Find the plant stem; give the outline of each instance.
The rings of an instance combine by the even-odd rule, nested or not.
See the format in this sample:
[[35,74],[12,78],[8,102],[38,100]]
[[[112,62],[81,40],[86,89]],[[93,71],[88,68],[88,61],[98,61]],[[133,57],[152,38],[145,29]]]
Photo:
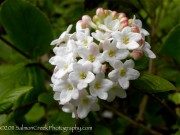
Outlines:
[[142,128],[147,131],[153,135],[162,135],[162,134],[154,130],[149,128],[144,125],[133,120],[127,116],[123,114],[117,110],[110,106],[101,102],[102,105],[106,108],[110,110],[115,114],[121,117],[127,121],[132,124],[136,127],[138,127]]
[[[9,46],[15,50],[16,51],[23,56],[28,59],[31,59],[31,57],[19,49],[8,41],[4,38],[5,37],[0,36],[0,39],[4,42]],[[52,74],[52,72],[42,64],[41,63],[37,63],[38,66],[42,69],[49,75],[51,76]]]
[[0,36],[0,39],[4,42],[9,46],[19,53],[23,56],[28,59],[32,58],[31,57],[16,47],[4,38],[5,37]]

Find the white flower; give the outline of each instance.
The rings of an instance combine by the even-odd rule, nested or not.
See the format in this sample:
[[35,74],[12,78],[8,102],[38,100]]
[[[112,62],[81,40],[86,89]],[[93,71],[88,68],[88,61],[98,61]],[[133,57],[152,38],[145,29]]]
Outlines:
[[127,89],[129,86],[129,80],[134,80],[138,78],[140,74],[137,70],[133,69],[134,65],[134,61],[132,60],[126,60],[124,64],[120,61],[116,61],[113,63],[111,63],[111,66],[115,69],[111,71],[108,75],[109,78],[113,81],[118,81],[120,86],[124,89]]
[[76,40],[77,45],[85,47],[88,47],[89,44],[93,42],[93,37],[90,36],[90,30],[87,28],[80,31],[77,31],[76,35],[77,41]]
[[72,99],[78,99],[79,95],[79,92],[76,86],[77,84],[72,81],[68,78],[67,80],[62,80],[60,84],[59,83],[61,91],[60,94],[58,91],[57,95],[58,94],[59,101],[60,99],[60,104],[64,104],[68,102]]
[[77,83],[77,88],[80,90],[87,87],[88,84],[92,82],[95,78],[94,74],[91,71],[91,64],[90,64],[86,62],[87,63],[82,64],[76,63],[73,64],[73,73],[72,71],[69,75],[69,78],[73,81]]
[[143,33],[143,36],[148,36],[149,34],[149,32],[142,28],[142,24],[141,20],[137,19],[136,18],[134,15],[133,22],[132,21],[133,25],[135,25],[139,27],[139,30],[142,35]]
[[117,44],[116,47],[120,49],[127,49],[131,50],[135,49],[139,47],[139,44],[136,42],[139,41],[141,38],[141,34],[137,33],[131,32],[131,28],[130,27],[126,27],[121,31],[122,32],[118,31],[112,33],[112,37],[116,40],[117,40]]
[[142,51],[143,50],[145,55],[150,58],[152,59],[156,58],[156,55],[150,50],[151,48],[150,44],[147,42],[145,42],[144,46],[142,47]]
[[77,62],[80,63],[85,63],[87,61],[91,63],[92,63],[93,68],[93,72],[98,73],[100,72],[102,64],[101,65],[102,61],[102,57],[99,51],[99,46],[94,43],[91,43],[89,46],[89,48],[79,47],[77,50],[77,51],[79,55],[82,59]]
[[109,40],[105,40],[102,45],[104,51],[103,52],[103,57],[105,61],[110,62],[116,60],[120,60],[124,59],[128,56],[129,52],[128,50],[124,49],[118,49],[116,46],[117,43],[114,39],[111,43]]
[[72,112],[72,118],[78,118],[77,111],[76,110],[76,106],[71,103],[68,103],[64,104],[64,106],[62,108],[63,111],[68,113]]
[[113,17],[109,15],[110,16],[107,16],[104,20],[104,24],[99,24],[98,27],[103,30],[109,32],[118,31],[120,27],[120,21],[117,19],[113,20]]
[[109,39],[111,36],[111,34],[107,32],[103,32],[98,30],[95,31],[97,32],[93,32],[92,35],[95,39],[101,42],[103,42],[105,40]]
[[[73,57],[74,55],[72,51],[72,50],[67,47],[55,47],[53,50],[56,56],[53,57],[60,57],[67,60],[67,59],[71,59],[75,57]],[[51,58],[50,61],[53,61]]]
[[56,73],[55,71],[54,75],[56,78],[60,78],[64,77],[67,73],[71,72],[73,69],[72,70],[73,60],[71,59],[63,59],[63,58],[59,56],[56,56],[52,57],[49,61],[52,65],[56,65],[57,66],[56,69]]
[[108,102],[112,102],[115,98],[116,96],[122,98],[126,98],[127,95],[125,90],[120,87],[118,84],[117,86],[115,86],[108,91],[108,96],[107,100]]
[[97,74],[93,82],[91,83],[90,84],[90,92],[92,96],[97,96],[101,99],[106,100],[108,96],[107,91],[112,87],[113,83],[113,82],[107,79],[105,79],[105,75],[101,73],[102,74]]
[[100,110],[99,109],[99,105],[97,103],[98,99],[97,101],[97,98],[89,95],[88,94],[86,90],[81,90],[80,92],[80,96],[78,100],[77,113],[78,117],[82,119],[86,117],[91,110],[94,111]]
[[70,31],[72,27],[72,25],[69,25],[66,31],[63,32],[58,39],[52,41],[51,44],[52,45],[59,45],[63,42],[66,42],[69,38],[71,35],[72,34],[69,34]]

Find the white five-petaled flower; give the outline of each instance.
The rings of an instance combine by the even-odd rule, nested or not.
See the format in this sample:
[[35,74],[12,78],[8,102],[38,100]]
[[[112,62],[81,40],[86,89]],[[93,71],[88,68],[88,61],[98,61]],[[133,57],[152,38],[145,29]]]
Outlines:
[[59,85],[60,87],[60,92],[58,91],[56,91],[54,97],[56,100],[60,100],[60,104],[64,104],[68,102],[72,99],[78,99],[79,95],[79,91],[76,86],[77,84],[68,78],[68,79],[61,80]]
[[70,38],[71,34],[69,34],[70,31],[72,27],[72,25],[69,25],[66,31],[63,32],[58,39],[52,41],[51,44],[52,45],[59,45],[63,42],[69,41],[67,40]]
[[109,32],[118,31],[120,27],[120,21],[117,19],[113,20],[113,17],[110,15],[108,16],[104,19],[104,24],[99,24],[98,27],[103,30]]
[[73,70],[72,67],[73,63],[73,59],[66,59],[66,60],[61,57],[57,56],[55,56],[51,58],[49,62],[54,65],[56,65],[56,73],[55,71],[54,76],[57,78],[61,78],[65,76],[65,75]]
[[99,109],[99,105],[97,104],[97,100],[98,101],[96,97],[89,95],[88,94],[86,90],[81,90],[80,92],[80,96],[78,100],[77,111],[77,116],[82,119],[86,117],[91,110],[94,111],[100,110]]
[[94,44],[96,43],[91,43],[88,48],[83,47],[79,47],[77,50],[77,51],[79,55],[82,59],[77,62],[80,63],[84,63],[88,61],[88,62],[92,63],[93,68],[93,72],[98,73],[100,72],[102,64],[101,63],[103,62],[101,54],[100,54],[98,45]]
[[105,40],[102,45],[103,49],[103,54],[102,56],[105,61],[110,62],[114,61],[115,60],[120,60],[124,59],[128,56],[129,52],[127,49],[118,49],[116,46],[117,43],[114,39],[112,42],[108,40]]
[[93,82],[90,83],[90,92],[92,96],[96,96],[100,98],[101,99],[106,100],[108,96],[107,91],[112,87],[113,83],[113,82],[108,79],[105,79],[105,76],[102,72],[101,74],[97,74]]
[[112,63],[111,62],[111,66],[115,69],[111,71],[108,75],[109,78],[113,81],[118,81],[120,86],[124,89],[127,89],[129,86],[129,80],[134,80],[138,78],[140,74],[137,70],[133,69],[134,67],[134,61],[132,60],[126,60],[124,64],[120,61],[116,61]]
[[86,29],[82,29],[81,31],[77,31],[76,33],[76,37],[77,39],[76,43],[78,46],[87,47],[88,47],[89,44],[93,42],[93,37],[90,36],[90,31],[87,27]]
[[126,90],[122,89],[119,85],[117,85],[115,86],[108,91],[108,96],[107,100],[108,102],[112,102],[115,98],[116,96],[122,98],[126,98],[127,94],[126,95]]
[[117,44],[116,47],[120,49],[128,49],[130,50],[137,49],[139,46],[140,45],[136,42],[140,40],[142,36],[140,35],[142,34],[131,32],[131,28],[130,27],[126,27],[121,31],[122,32],[118,31],[112,33],[112,37],[116,40],[117,40]]
[[133,25],[138,26],[140,33],[144,35],[142,36],[148,36],[149,34],[150,33],[146,30],[142,28],[142,24],[141,20],[137,19],[136,18],[134,15],[133,22],[132,21]]
[[79,90],[83,90],[82,89],[87,87],[88,84],[92,82],[95,78],[95,76],[91,71],[92,67],[90,63],[87,62],[83,64],[75,63],[73,65],[73,71],[69,74],[69,78],[73,81],[77,83],[77,87]]
[[93,32],[92,35],[95,39],[101,42],[103,42],[105,40],[109,39],[111,36],[112,35],[108,32],[104,32],[97,30],[95,31],[97,32]]

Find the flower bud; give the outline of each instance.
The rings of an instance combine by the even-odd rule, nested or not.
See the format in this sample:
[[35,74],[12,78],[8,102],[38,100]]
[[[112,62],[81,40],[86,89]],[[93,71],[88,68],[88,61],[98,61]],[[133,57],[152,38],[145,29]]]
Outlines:
[[124,17],[126,17],[125,13],[119,13],[119,17],[118,18],[120,19]]
[[128,21],[128,25],[131,26],[132,26],[133,22],[133,19],[129,19]]
[[96,15],[100,17],[101,18],[103,18],[105,14],[104,11],[104,9],[102,8],[98,8],[96,11]]
[[111,13],[111,16],[114,18],[118,18],[119,15],[118,12],[114,11]]
[[104,12],[105,16],[106,16],[110,15],[110,11],[108,10],[104,10]]
[[76,27],[83,29],[86,28],[86,24],[81,20],[80,20],[76,23]]
[[97,23],[95,24],[99,23],[99,18],[96,14],[94,17],[93,15],[93,22]]
[[143,54],[142,50],[133,50],[130,54],[130,56],[136,60],[141,58],[143,55]]
[[82,21],[85,22],[85,23],[93,28],[96,28],[96,26],[92,21],[90,16],[86,15],[85,15],[82,17]]
[[133,33],[134,32],[139,33],[140,31],[139,32],[139,27],[135,25],[131,27]]

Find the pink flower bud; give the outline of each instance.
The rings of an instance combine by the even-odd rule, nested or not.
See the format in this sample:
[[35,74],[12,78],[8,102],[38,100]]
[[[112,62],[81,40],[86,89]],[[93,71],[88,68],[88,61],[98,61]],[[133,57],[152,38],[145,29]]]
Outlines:
[[120,23],[127,22],[128,22],[128,18],[127,17],[123,17],[120,19]]
[[105,13],[104,14],[104,9],[102,8],[98,8],[96,11],[96,15],[100,17],[103,17]]
[[83,21],[88,24],[90,21],[91,23],[91,17],[87,15],[85,15],[82,17],[82,21]]
[[139,27],[135,25],[131,27],[133,33],[134,32],[139,33],[140,31],[139,32]]
[[143,55],[143,54],[142,50],[133,50],[130,54],[130,56],[136,60],[141,58]]
[[120,19],[127,16],[126,15],[125,13],[119,13],[119,17],[118,18]]
[[118,18],[119,15],[118,12],[114,11],[111,13],[111,16],[114,18]]
[[93,23],[90,16],[86,15],[85,14],[82,18],[82,21],[85,22],[85,23],[93,28],[96,28],[96,24]]
[[78,26],[79,24],[82,28],[86,28],[86,26],[85,22],[84,22],[81,20],[80,19],[77,23]]

